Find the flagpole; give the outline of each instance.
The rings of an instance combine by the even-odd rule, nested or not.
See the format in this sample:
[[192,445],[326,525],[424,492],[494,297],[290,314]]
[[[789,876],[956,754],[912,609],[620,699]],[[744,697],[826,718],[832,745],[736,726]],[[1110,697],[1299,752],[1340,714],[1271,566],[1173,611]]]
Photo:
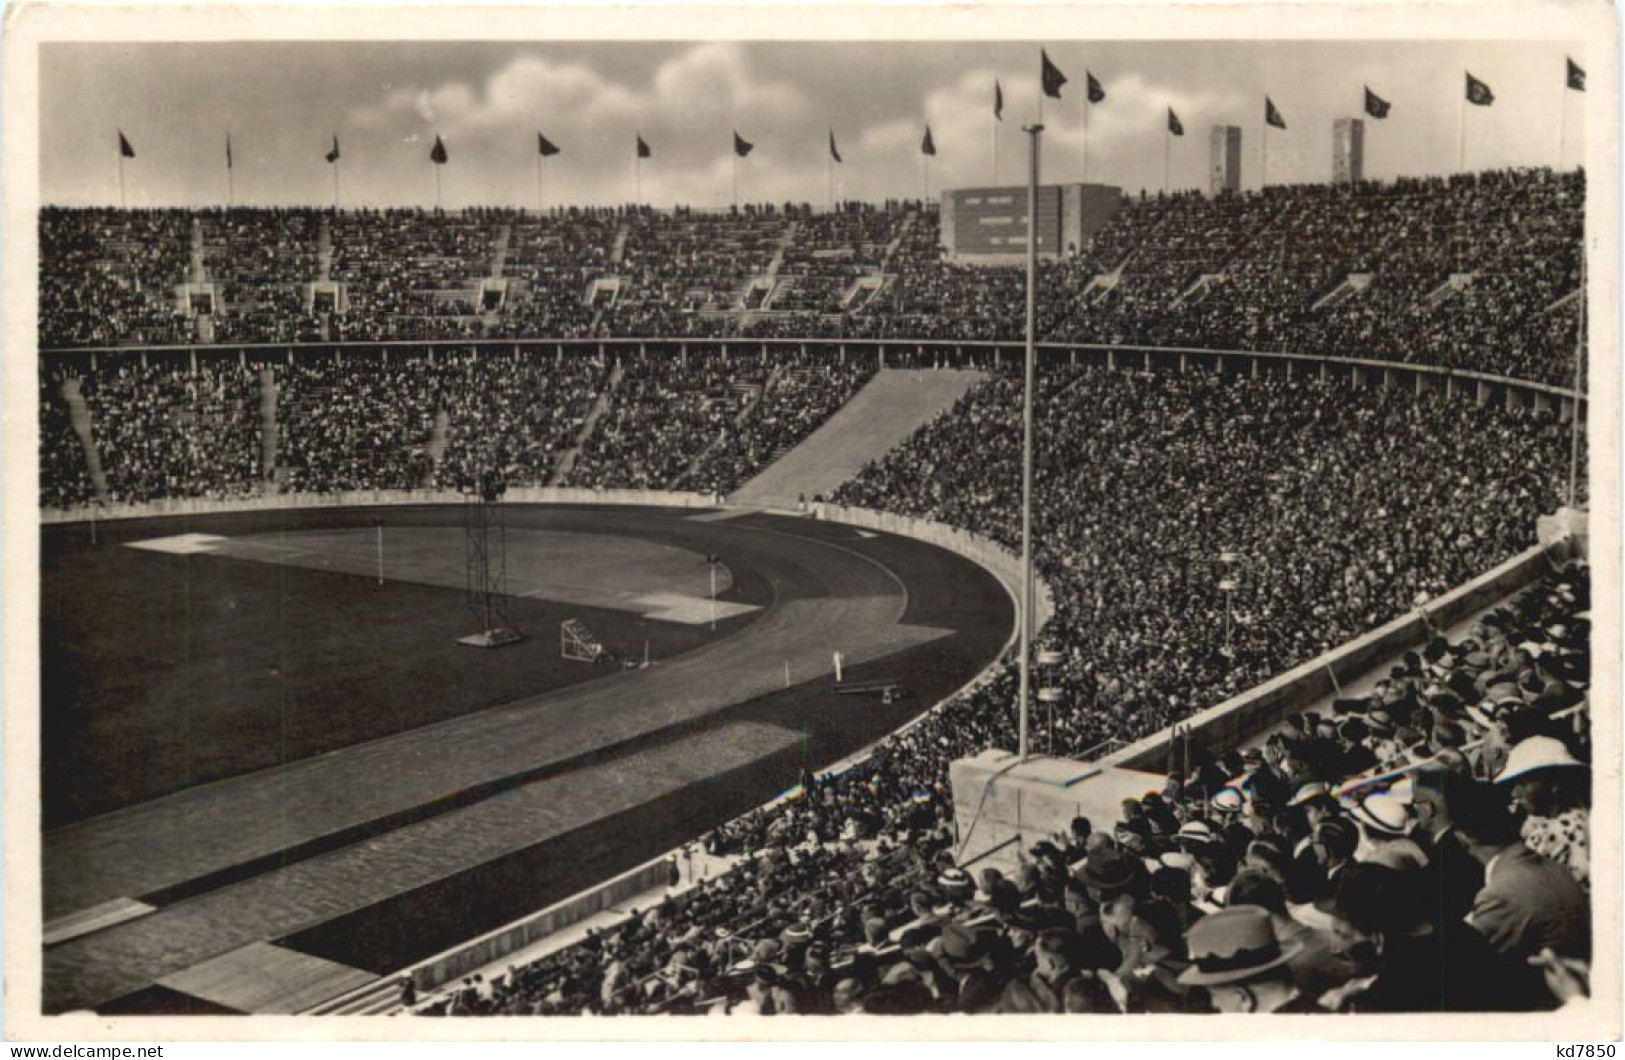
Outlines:
[[226,166],[228,183],[228,207],[234,207],[234,176],[231,155],[229,134],[228,133],[227,144],[227,162]]
[[1022,519],[1022,563],[1019,659],[1019,686],[1018,759],[1024,762],[1030,755],[1029,725],[1031,673],[1030,664],[1033,629],[1032,483],[1033,477],[1033,401],[1036,355],[1034,340],[1036,321],[1037,250],[1038,238],[1036,221],[1042,123],[1027,128],[1030,138],[1027,207],[1027,257],[1023,410]]
[[1571,417],[1571,455],[1567,496],[1567,503],[1570,508],[1577,508],[1577,490],[1579,463],[1581,411],[1581,393],[1584,381],[1583,371],[1585,346],[1586,300],[1586,248],[1582,234],[1577,333],[1575,356],[1575,369],[1572,412]]
[[737,149],[733,152],[732,169],[732,176],[733,204],[736,210],[739,203],[739,192],[738,188],[739,182],[739,161]]
[[336,158],[332,164],[333,168],[333,182],[334,206],[335,214],[340,208],[340,182],[339,169],[341,163]]
[[1164,193],[1169,193],[1172,130],[1165,123],[1165,155],[1164,178],[1163,189]]
[[996,115],[991,122],[992,152],[992,161],[993,171],[992,186],[997,187],[999,183],[999,140],[998,133],[1000,121]]
[[[1082,94],[1083,126],[1082,183],[1088,183],[1088,166],[1089,116],[1091,107],[1089,99],[1089,88],[1086,81],[1085,89]],[[1086,79],[1089,72],[1086,71]]]
[[1459,127],[1459,147],[1458,172],[1465,172],[1466,129],[1467,115],[1467,94],[1463,89]]
[[634,165],[635,187],[634,204],[641,204],[642,195],[641,192],[641,157],[635,152]]
[[436,210],[440,212],[442,203],[441,172],[441,165],[431,162],[435,175],[436,199]]
[[124,158],[122,138],[116,146],[116,153],[118,169],[118,176],[120,195],[120,209],[127,209],[124,170]]
[[826,175],[828,207],[830,212],[834,213],[833,166],[834,166],[833,153],[826,156]]
[[1565,76],[1561,87],[1560,106],[1560,129],[1556,171],[1561,172],[1564,159],[1564,151],[1566,144],[1566,131],[1568,106],[1567,101],[1570,91],[1567,79],[1567,71],[1565,67]]
[[1264,190],[1267,186],[1267,146],[1269,122],[1267,113],[1262,127],[1261,144],[1261,182],[1260,191]]
[[539,149],[535,161],[535,189],[538,217],[544,212],[542,158]]

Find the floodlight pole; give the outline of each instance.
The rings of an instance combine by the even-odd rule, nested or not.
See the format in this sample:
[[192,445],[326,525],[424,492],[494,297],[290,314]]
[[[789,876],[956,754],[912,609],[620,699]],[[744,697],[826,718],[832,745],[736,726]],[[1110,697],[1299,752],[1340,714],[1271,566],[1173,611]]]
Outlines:
[[1023,127],[1030,138],[1027,216],[1027,250],[1026,329],[1023,404],[1022,509],[1022,572],[1019,625],[1019,713],[1018,756],[1023,762],[1030,757],[1030,737],[1031,651],[1033,632],[1033,564],[1031,536],[1033,459],[1033,400],[1036,354],[1034,342],[1036,317],[1037,239],[1036,217],[1042,123]]

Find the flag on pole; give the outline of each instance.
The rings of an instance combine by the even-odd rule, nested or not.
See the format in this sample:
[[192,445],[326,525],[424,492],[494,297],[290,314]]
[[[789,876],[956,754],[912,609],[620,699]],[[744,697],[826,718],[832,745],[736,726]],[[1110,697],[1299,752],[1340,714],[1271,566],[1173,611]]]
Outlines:
[[538,152],[541,157],[551,157],[557,155],[561,152],[560,148],[545,137],[539,130],[537,133],[537,140]]
[[229,132],[226,138],[226,146],[225,150],[226,160],[226,165],[228,169],[233,168],[233,159],[231,141]]
[[1390,103],[1375,94],[1368,86],[1364,90],[1365,98],[1364,109],[1369,116],[1375,119],[1386,119],[1390,109]]
[[1566,59],[1567,67],[1566,83],[1568,88],[1575,91],[1584,92],[1585,88],[1586,72],[1570,58]]
[[636,157],[640,159],[650,158],[652,155],[652,151],[650,147],[643,139],[639,133],[636,137]]
[[743,139],[735,130],[733,133],[733,141],[734,151],[737,156],[741,158],[747,157],[753,149],[755,145]]
[[1282,116],[1268,96],[1266,96],[1265,105],[1265,121],[1268,125],[1285,130],[1287,126]]
[[832,128],[829,132],[829,153],[834,163],[843,163],[843,159],[838,150]]
[[922,154],[926,156],[935,156],[937,152],[930,127],[927,124],[920,148]]
[[430,158],[433,163],[437,165],[443,165],[448,161],[449,156],[441,137],[437,134],[435,142],[430,154]]
[[1184,129],[1182,123],[1172,108],[1168,107],[1168,132],[1175,136],[1184,136]]
[[134,159],[136,156],[135,150],[123,133],[118,131],[119,150],[122,157]]
[[1467,102],[1477,106],[1490,106],[1494,100],[1494,96],[1489,86],[1475,77],[1470,72],[1466,72],[1466,98]]
[[996,78],[995,85],[995,91],[993,112],[995,119],[1002,122],[1002,112],[1004,101],[1001,84]]
[[1049,58],[1046,51],[1041,48],[1041,75],[1042,89],[1045,95],[1057,99],[1061,98],[1061,88],[1068,80]]
[[332,148],[325,156],[327,162],[332,163],[338,162],[341,158],[341,154],[339,141],[335,133],[333,137]]
[[1100,103],[1107,97],[1102,84],[1091,72],[1086,69],[1087,97],[1090,103]]

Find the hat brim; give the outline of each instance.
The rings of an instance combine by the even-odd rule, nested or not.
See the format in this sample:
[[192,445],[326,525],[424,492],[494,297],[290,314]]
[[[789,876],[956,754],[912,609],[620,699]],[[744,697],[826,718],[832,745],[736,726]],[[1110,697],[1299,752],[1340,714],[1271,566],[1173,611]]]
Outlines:
[[1497,785],[1518,779],[1532,773],[1550,769],[1585,769],[1590,768],[1586,763],[1570,759],[1537,763],[1517,769],[1516,771],[1504,770],[1493,779],[1492,783]]
[[1247,980],[1288,963],[1303,951],[1302,943],[1292,942],[1282,947],[1278,956],[1267,962],[1246,968],[1209,972],[1203,972],[1194,963],[1179,975],[1177,981],[1183,984],[1195,986],[1218,985]]

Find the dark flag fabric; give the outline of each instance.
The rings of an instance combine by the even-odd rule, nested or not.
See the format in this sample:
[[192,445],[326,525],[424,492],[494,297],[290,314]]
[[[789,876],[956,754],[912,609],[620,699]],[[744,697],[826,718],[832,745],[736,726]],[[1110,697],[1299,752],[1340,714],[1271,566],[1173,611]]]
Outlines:
[[1386,119],[1390,109],[1390,103],[1378,96],[1366,86],[1364,107],[1366,114],[1375,119]]
[[233,167],[233,162],[231,141],[229,134],[226,139],[226,165],[229,170]]
[[1171,107],[1168,110],[1168,132],[1175,136],[1184,136],[1184,131],[1183,126],[1180,120]]
[[543,134],[537,131],[537,140],[538,152],[541,157],[551,157],[559,154],[561,150],[558,146],[547,139]]
[[1041,75],[1042,89],[1045,95],[1057,99],[1061,98],[1061,88],[1068,80],[1047,56],[1047,52],[1041,49]]
[[650,158],[652,155],[652,150],[639,134],[636,138],[636,156],[640,159]]
[[1106,98],[1106,94],[1100,81],[1090,72],[1086,69],[1087,98],[1090,103],[1100,103]]
[[745,140],[735,131],[733,134],[733,145],[736,156],[743,158],[748,156],[755,145]]
[[325,157],[329,163],[335,163],[340,160],[341,154],[338,138],[334,134],[332,147]]
[[1466,76],[1466,101],[1474,105],[1481,106],[1490,106],[1494,100],[1494,96],[1489,86],[1468,72]]
[[136,154],[133,147],[123,133],[119,131],[118,136],[120,155],[125,158],[135,158]]
[[996,120],[1002,121],[1002,113],[1004,102],[1001,84],[996,80],[993,112]]
[[937,152],[930,128],[927,124],[920,149],[923,155],[930,156],[935,156]]
[[1283,130],[1287,128],[1284,119],[1268,96],[1266,96],[1265,105],[1265,123]]
[[1586,72],[1571,59],[1566,59],[1567,67],[1566,84],[1569,89],[1581,92],[1585,91]]
[[836,141],[832,129],[829,132],[829,150],[832,160],[836,163],[843,163],[843,159],[838,150]]
[[443,165],[448,161],[449,156],[441,138],[437,135],[435,143],[431,151],[430,156],[432,162],[438,165]]

